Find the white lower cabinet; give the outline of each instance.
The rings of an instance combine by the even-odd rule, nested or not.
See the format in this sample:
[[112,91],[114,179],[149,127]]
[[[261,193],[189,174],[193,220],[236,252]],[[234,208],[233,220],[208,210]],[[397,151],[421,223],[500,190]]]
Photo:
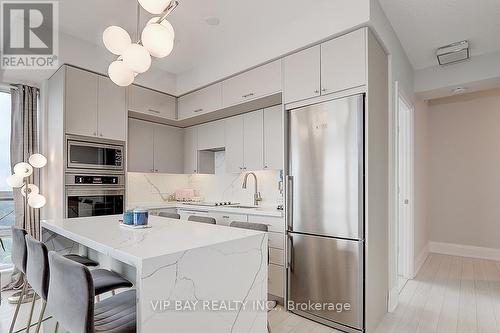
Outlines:
[[216,219],[216,223],[219,225],[229,226],[231,222],[247,222],[248,220],[248,216],[243,214],[235,214],[223,213],[215,212],[210,214],[210,216]]
[[270,264],[281,265],[279,266],[284,266],[284,250],[282,250],[274,248],[269,248],[269,260]]
[[205,217],[209,216],[209,215],[208,211],[200,211],[190,210],[178,209],[177,212],[180,215],[180,219],[183,220],[189,220],[187,219],[191,216],[201,216]]
[[284,294],[285,282],[285,271],[284,266],[277,265],[273,264],[268,264],[268,292],[269,294],[283,298],[285,293]]

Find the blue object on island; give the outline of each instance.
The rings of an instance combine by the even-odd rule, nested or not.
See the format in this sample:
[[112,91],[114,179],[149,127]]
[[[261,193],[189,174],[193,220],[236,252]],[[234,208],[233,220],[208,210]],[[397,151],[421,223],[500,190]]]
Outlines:
[[134,215],[132,210],[127,210],[123,215],[123,224],[128,225],[134,225]]
[[143,225],[147,225],[148,223],[148,211],[144,209],[136,209],[133,211],[134,221],[134,225],[139,225],[137,226]]

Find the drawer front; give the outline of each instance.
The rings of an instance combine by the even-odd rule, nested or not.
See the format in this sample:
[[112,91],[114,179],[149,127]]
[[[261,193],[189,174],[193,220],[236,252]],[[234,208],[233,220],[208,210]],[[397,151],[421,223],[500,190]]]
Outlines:
[[269,248],[269,256],[270,264],[281,265],[279,266],[284,266],[284,250],[277,249],[273,248]]
[[211,213],[208,215],[216,219],[217,223],[217,224],[222,225],[229,226],[231,222],[235,221],[242,222],[247,222],[247,215],[238,214],[234,214],[222,213],[216,212],[218,213]]
[[222,107],[222,83],[217,83],[189,94],[183,96],[178,99],[179,120],[188,118],[218,110]]
[[284,297],[285,276],[285,272],[284,267],[278,265],[270,264],[268,267],[268,293],[280,297]]
[[128,87],[128,110],[168,119],[176,119],[176,98],[172,96],[134,85]]
[[251,222],[260,223],[268,225],[270,233],[271,232],[284,233],[285,231],[285,223],[284,218],[280,217],[255,216],[249,215],[249,220],[247,221]]
[[269,232],[268,235],[268,243],[269,247],[279,249],[284,250],[284,242],[285,238],[284,234],[280,233],[273,232]]
[[273,94],[281,91],[281,60],[277,60],[248,71],[236,76],[223,81],[222,91],[223,101],[223,107],[230,106],[248,101],[261,97]]

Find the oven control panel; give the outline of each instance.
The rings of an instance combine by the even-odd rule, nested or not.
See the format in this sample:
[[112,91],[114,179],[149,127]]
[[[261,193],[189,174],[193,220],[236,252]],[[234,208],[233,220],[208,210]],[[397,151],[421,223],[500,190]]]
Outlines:
[[96,176],[80,175],[76,175],[75,178],[74,183],[77,184],[100,184],[113,185],[117,185],[119,180],[117,176]]

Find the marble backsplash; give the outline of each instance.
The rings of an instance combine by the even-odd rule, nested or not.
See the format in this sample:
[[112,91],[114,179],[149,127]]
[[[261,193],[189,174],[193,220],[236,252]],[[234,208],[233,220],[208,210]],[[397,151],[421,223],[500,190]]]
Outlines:
[[[164,174],[128,173],[127,182],[127,202],[129,206],[134,203],[149,202],[163,202],[168,200],[168,196],[172,194],[178,189],[191,188],[195,190],[197,196],[203,197],[205,201],[209,202],[220,201],[231,201],[249,205],[253,205],[254,182],[253,177],[249,176],[247,189],[242,189],[244,174],[234,174],[225,172],[225,155],[224,151],[215,153],[215,174],[200,174],[186,175]],[[276,170],[267,170],[265,171],[255,171],[258,181],[258,189],[261,193],[262,199],[261,205],[267,207],[275,207],[282,197],[279,190],[280,172]]]

